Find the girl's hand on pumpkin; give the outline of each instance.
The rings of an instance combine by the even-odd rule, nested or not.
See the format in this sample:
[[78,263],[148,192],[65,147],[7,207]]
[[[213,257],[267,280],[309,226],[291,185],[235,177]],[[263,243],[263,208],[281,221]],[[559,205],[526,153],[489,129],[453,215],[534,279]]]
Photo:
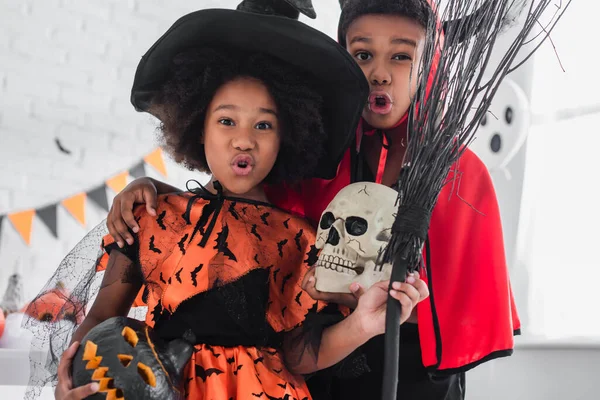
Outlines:
[[97,392],[99,388],[98,383],[94,382],[74,389],[71,374],[71,364],[79,346],[79,342],[74,342],[63,354],[58,366],[58,383],[55,390],[55,399],[60,400],[78,400],[83,399]]

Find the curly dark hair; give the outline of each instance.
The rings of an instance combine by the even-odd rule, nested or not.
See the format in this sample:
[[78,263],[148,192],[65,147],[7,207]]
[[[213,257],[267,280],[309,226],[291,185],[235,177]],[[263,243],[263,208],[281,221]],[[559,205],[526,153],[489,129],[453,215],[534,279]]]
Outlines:
[[176,161],[189,169],[209,172],[204,148],[199,139],[203,132],[207,109],[216,92],[222,85],[239,77],[258,78],[266,87],[277,105],[281,145],[275,164],[264,183],[296,182],[313,174],[323,153],[326,138],[323,117],[323,98],[313,86],[315,80],[286,63],[264,54],[239,52],[230,50],[224,51],[212,48],[190,49],[181,53],[174,59],[169,77],[155,101],[161,108],[161,130],[163,145]]
[[338,29],[339,40],[341,45],[345,47],[345,39],[346,33],[351,23],[356,19],[361,16],[369,14],[397,15],[405,17],[417,22],[424,28],[427,29],[429,19],[435,17],[432,9],[426,0],[404,0],[400,1],[380,0],[340,0],[340,5],[342,9]]

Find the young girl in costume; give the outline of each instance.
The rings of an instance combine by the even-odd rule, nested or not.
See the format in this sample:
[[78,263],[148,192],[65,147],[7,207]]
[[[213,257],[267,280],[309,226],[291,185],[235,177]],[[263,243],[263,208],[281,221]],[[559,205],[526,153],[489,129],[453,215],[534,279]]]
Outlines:
[[[431,253],[426,259],[426,277],[431,295],[428,301],[420,302],[408,323],[401,326],[400,399],[465,399],[465,371],[487,361],[512,354],[514,342],[513,335],[519,332],[520,324],[512,294],[504,252],[501,221],[493,185],[486,167],[473,152],[467,150],[450,174],[449,179],[456,178],[456,184],[446,185],[441,192],[430,222],[428,245]],[[355,139],[344,155],[335,178],[330,180],[316,179],[304,180],[299,186],[274,185],[266,192],[270,201],[285,209],[304,215],[316,224],[323,211],[339,190],[352,182],[369,180],[392,186],[396,183],[402,166],[407,138],[408,111],[415,90],[428,18],[437,18],[426,0],[343,0],[338,39],[358,64],[369,82],[371,92],[357,129]],[[337,378],[326,382],[329,396],[336,399],[380,398],[383,369],[383,335],[371,339],[362,349],[371,370],[349,379]],[[156,192],[167,193],[177,189],[163,183],[141,177],[116,197],[107,221],[109,230],[119,243],[131,241],[128,230],[137,226],[130,213],[134,203],[145,203],[150,210],[154,207]],[[306,274],[305,289],[316,299],[341,302],[353,306],[355,298],[316,292],[311,274]],[[324,383],[312,378],[308,382],[315,394],[323,388]],[[363,291],[358,287],[351,287],[357,297]]]
[[[189,191],[158,196],[154,216],[141,207],[133,210],[137,225],[131,244],[120,247],[107,235],[102,243],[105,252],[98,261],[98,269],[106,269],[95,303],[71,339],[75,342],[61,358],[56,399],[80,399],[99,389],[94,383],[73,390],[67,369],[79,342],[95,325],[114,316],[127,315],[133,303],[148,306],[145,322],[166,340],[182,337],[189,328],[196,334],[196,347],[186,370],[186,397],[192,399],[267,398],[311,398],[304,381],[293,373],[310,373],[336,364],[369,339],[383,332],[387,284],[373,286],[361,299],[353,315],[330,327],[317,323],[300,326],[326,306],[310,297],[301,287],[302,280],[316,256],[314,228],[304,219],[270,204],[262,186],[315,176],[328,144],[349,134],[353,116],[360,109],[367,90],[355,65],[336,43],[301,23],[291,19],[224,10],[205,10],[182,17],[143,57],[137,71],[132,94],[133,105],[160,118],[163,141],[178,162],[213,175],[209,183]],[[396,283],[390,294],[403,303],[405,321],[413,306],[428,295],[425,283],[419,280],[412,283]],[[325,106],[327,101],[345,99],[346,104],[333,110]],[[198,372],[209,368],[221,371],[208,377]],[[268,38],[277,45],[263,49],[260,44]],[[316,59],[327,68],[314,70]],[[230,25],[236,26],[236,33],[226,32]]]

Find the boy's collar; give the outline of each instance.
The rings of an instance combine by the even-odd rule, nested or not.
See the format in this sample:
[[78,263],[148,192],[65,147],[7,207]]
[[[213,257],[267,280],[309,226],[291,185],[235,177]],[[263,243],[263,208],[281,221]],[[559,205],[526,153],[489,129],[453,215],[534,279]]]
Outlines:
[[399,121],[391,127],[386,129],[381,129],[370,126],[366,120],[362,116],[359,127],[361,128],[361,132],[365,135],[370,136],[374,134],[377,130],[381,130],[387,132],[392,132],[402,125],[407,121],[408,117],[408,110]]

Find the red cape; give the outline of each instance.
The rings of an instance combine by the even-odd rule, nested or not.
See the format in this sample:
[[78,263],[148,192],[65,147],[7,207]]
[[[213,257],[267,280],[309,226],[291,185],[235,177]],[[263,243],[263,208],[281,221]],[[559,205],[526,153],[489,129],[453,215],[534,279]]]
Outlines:
[[[428,301],[421,302],[418,307],[418,319],[423,365],[441,373],[451,373],[466,370],[493,358],[512,354],[514,342],[513,335],[521,328],[513,297],[505,257],[500,215],[494,188],[487,168],[473,152],[467,149],[448,178],[457,177],[442,189],[432,216],[429,231],[430,257],[426,279],[430,287],[431,296]],[[351,159],[349,150],[340,165],[337,177],[332,180],[311,179],[294,188],[278,186],[266,189],[269,199],[280,207],[302,215],[315,222],[319,221],[321,214],[340,189],[350,184]]]

